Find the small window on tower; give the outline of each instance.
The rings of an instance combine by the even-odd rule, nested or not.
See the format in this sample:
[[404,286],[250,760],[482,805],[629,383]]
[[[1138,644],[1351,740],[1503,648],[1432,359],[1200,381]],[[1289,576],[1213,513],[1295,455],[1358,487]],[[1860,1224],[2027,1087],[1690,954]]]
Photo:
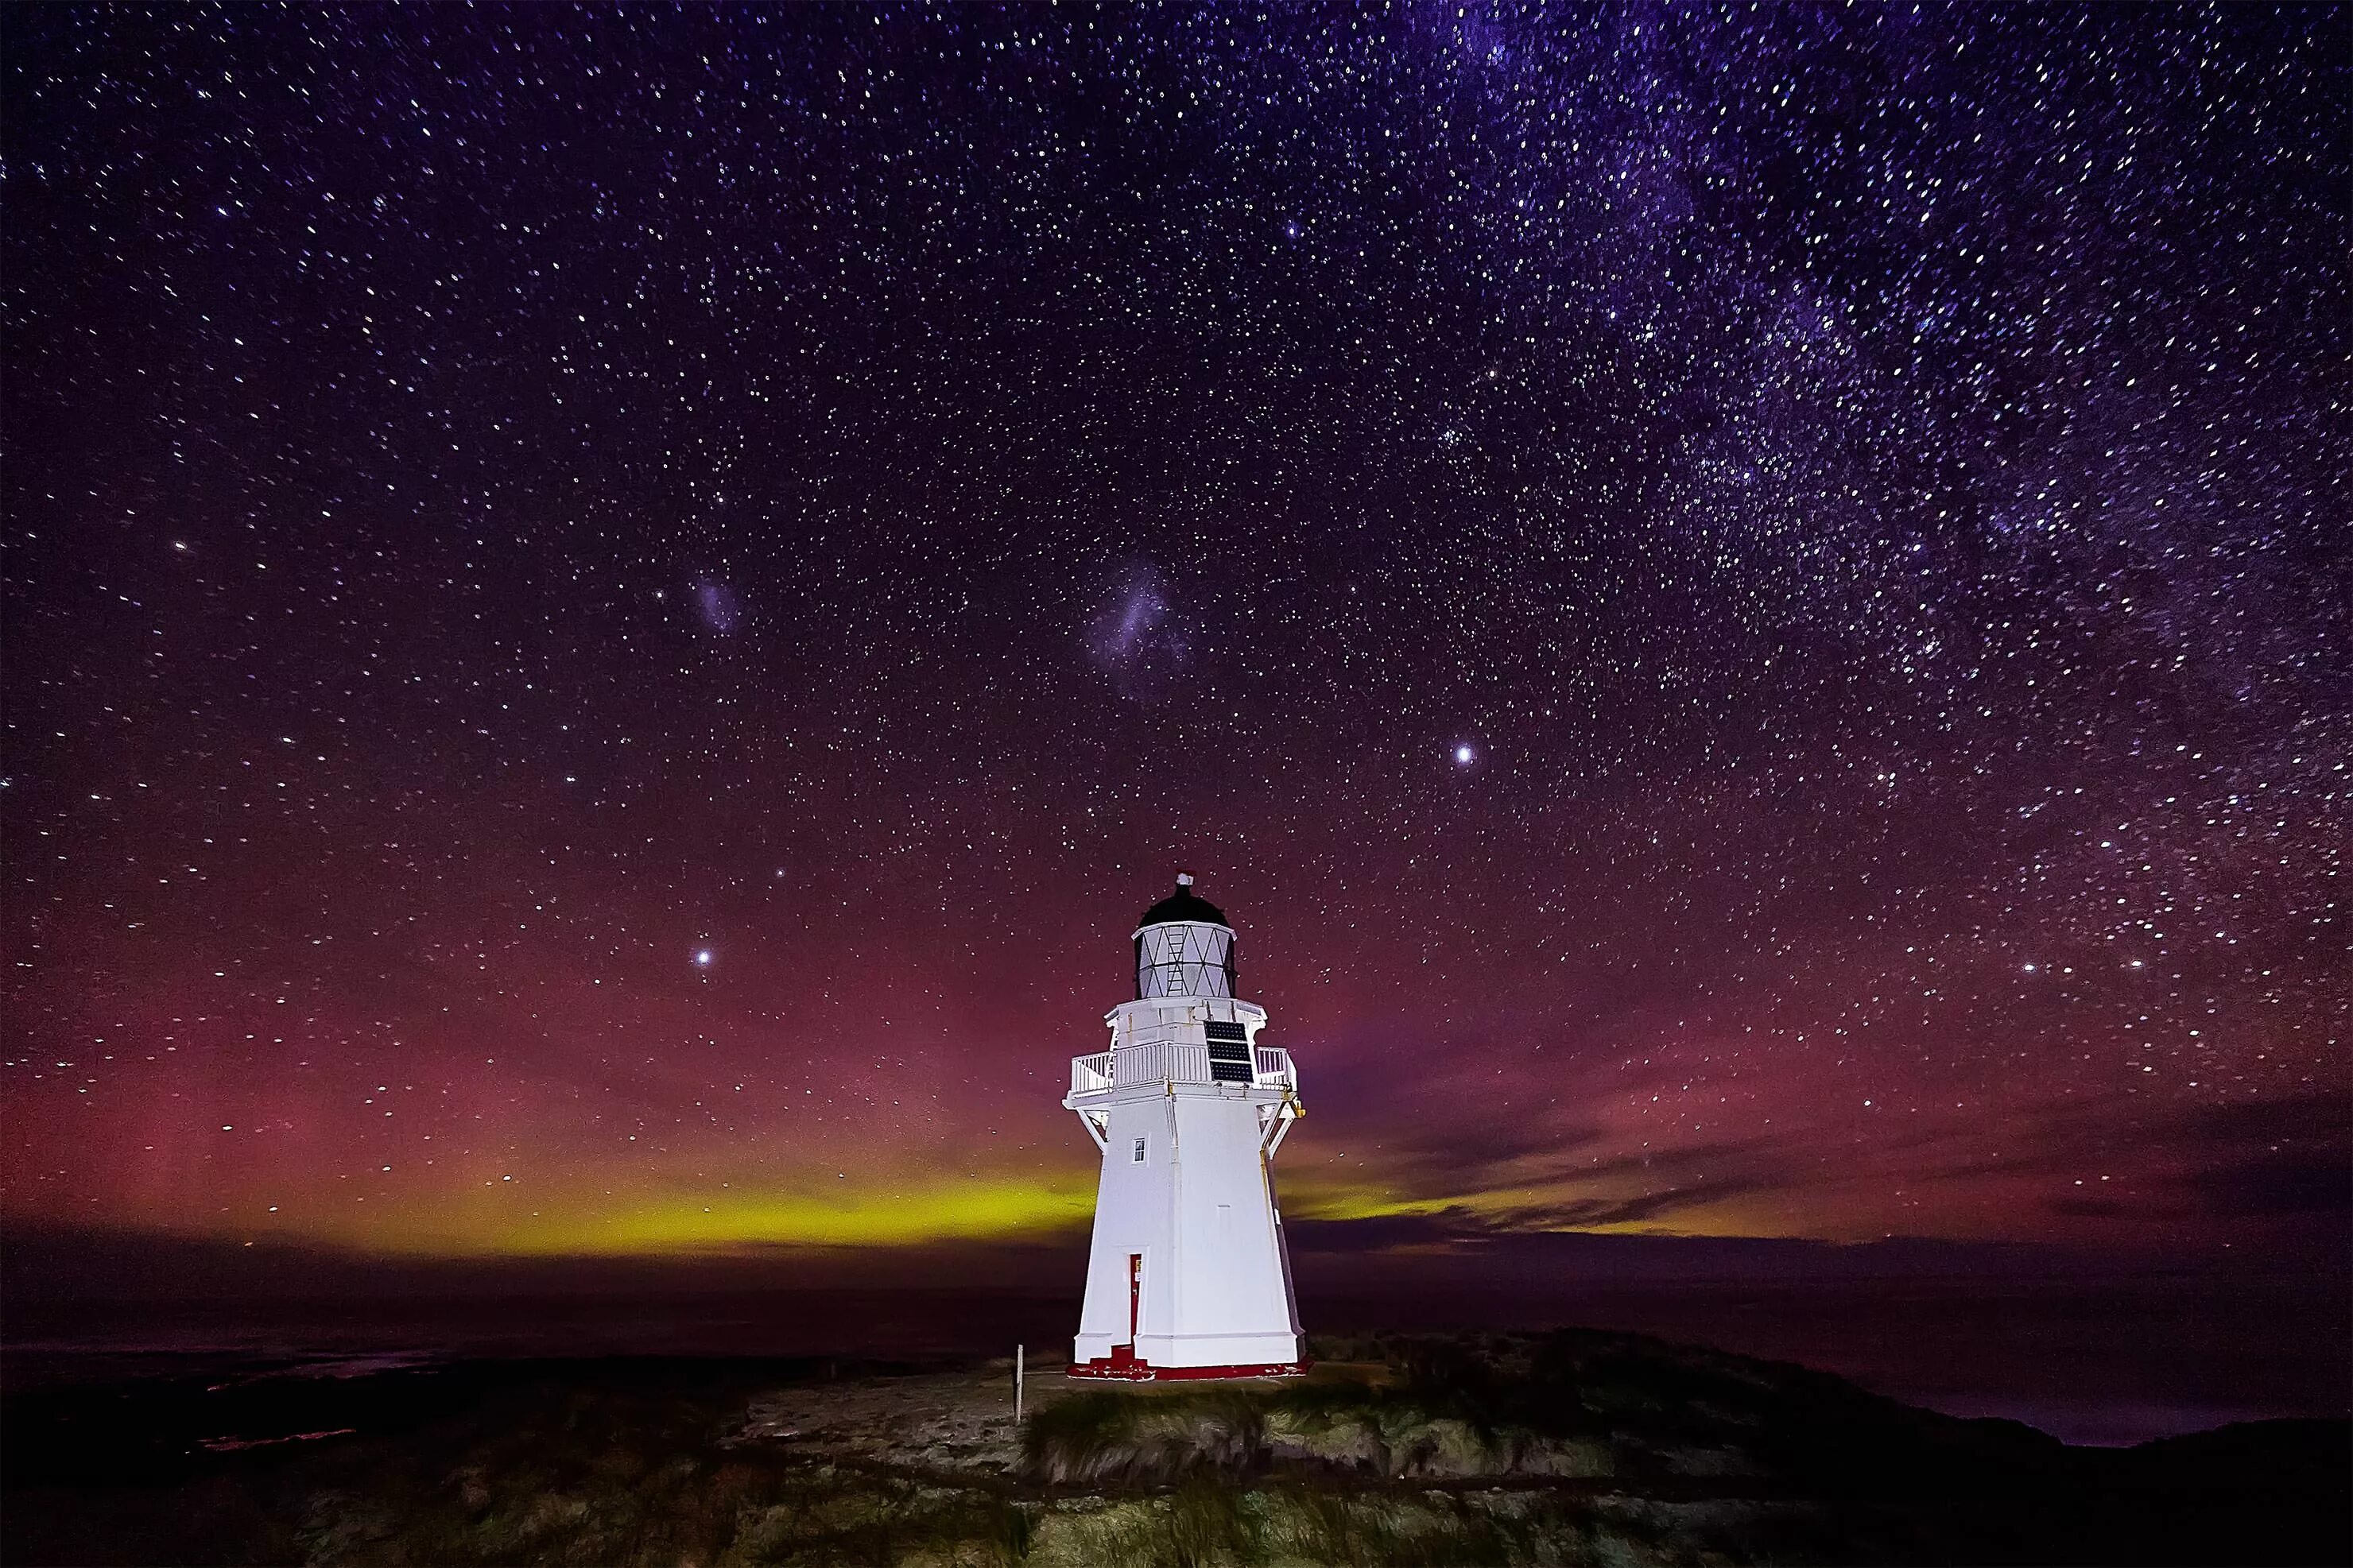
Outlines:
[[1132,1154],[1132,1163],[1144,1163],[1145,1159],[1146,1140],[1141,1136],[1134,1140]]

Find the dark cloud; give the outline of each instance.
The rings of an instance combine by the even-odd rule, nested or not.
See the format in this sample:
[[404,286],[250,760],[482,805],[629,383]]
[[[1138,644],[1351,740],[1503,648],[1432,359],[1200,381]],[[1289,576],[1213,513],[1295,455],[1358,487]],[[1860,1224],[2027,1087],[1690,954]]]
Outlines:
[[[1920,1277],[2061,1277],[2084,1270],[2084,1258],[2065,1249],[2024,1244],[1900,1237],[1852,1245],[1795,1238],[1701,1237],[1515,1229],[1495,1218],[1454,1207],[1425,1214],[1285,1222],[1293,1245],[1312,1278],[1332,1270],[1345,1278],[1380,1277],[1381,1269],[1396,1269],[1397,1277],[1486,1286],[1512,1279],[1549,1279],[1566,1285],[1647,1279],[1778,1279]],[[2178,1267],[2178,1260],[2151,1258],[2145,1267]],[[2120,1258],[2110,1255],[2104,1266],[2117,1267]]]
[[1490,1107],[1457,1105],[1448,1097],[1430,1093],[1413,1098],[1413,1116],[1380,1126],[1377,1140],[1384,1168],[1421,1175],[1445,1175],[1469,1188],[1517,1171],[1521,1180],[1543,1180],[1599,1168],[1576,1164],[1580,1152],[1609,1145],[1607,1131],[1596,1125],[1549,1126],[1545,1119],[1495,1115]]
[[2342,1154],[2281,1152],[2195,1173],[2184,1181],[2206,1212],[2225,1218],[2255,1218],[2353,1215],[2353,1167]]
[[2323,1096],[2307,1097],[2200,1108],[2174,1118],[2157,1130],[2158,1143],[2168,1151],[2181,1168],[2168,1184],[2188,1212],[2226,1220],[2341,1223],[2353,1210],[2353,1107]]

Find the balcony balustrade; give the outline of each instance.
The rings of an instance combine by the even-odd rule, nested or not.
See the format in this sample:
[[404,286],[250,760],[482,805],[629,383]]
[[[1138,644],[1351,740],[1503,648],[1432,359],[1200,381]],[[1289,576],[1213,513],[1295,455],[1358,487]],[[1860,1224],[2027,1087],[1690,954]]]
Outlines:
[[[1207,1046],[1162,1042],[1119,1047],[1108,1051],[1071,1058],[1071,1095],[1084,1095],[1137,1084],[1211,1083],[1210,1061]],[[1253,1047],[1253,1084],[1261,1087],[1275,1087],[1297,1092],[1296,1076],[1288,1052],[1278,1047]]]

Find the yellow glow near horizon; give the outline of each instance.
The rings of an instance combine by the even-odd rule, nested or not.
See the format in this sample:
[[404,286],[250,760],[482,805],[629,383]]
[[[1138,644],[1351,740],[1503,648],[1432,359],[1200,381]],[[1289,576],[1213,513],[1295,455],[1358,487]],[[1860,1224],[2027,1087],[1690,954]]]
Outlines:
[[[739,1169],[616,1192],[577,1171],[530,1184],[483,1182],[414,1201],[321,1210],[294,1204],[225,1222],[187,1215],[158,1215],[158,1228],[190,1235],[338,1247],[381,1256],[433,1258],[681,1257],[768,1247],[887,1250],[948,1243],[1083,1240],[1095,1206],[1097,1172],[1072,1160],[1070,1169],[949,1174],[933,1167],[848,1181],[825,1169],[746,1181]],[[1838,1189],[1708,1199],[1634,1219],[1565,1222],[1557,1216],[1608,1211],[1615,1201],[1645,1198],[1645,1189],[1619,1183],[1541,1182],[1431,1194],[1368,1172],[1308,1170],[1284,1184],[1283,1210],[1291,1219],[1310,1223],[1421,1218],[1437,1220],[1425,1238],[1393,1237],[1375,1250],[1443,1251],[1489,1234],[1575,1233],[1623,1236],[1870,1239],[1884,1227],[1838,1221],[1873,1215]],[[1460,1236],[1440,1215],[1463,1220]]]
[[498,1250],[518,1255],[656,1254],[756,1245],[889,1247],[953,1240],[987,1240],[1047,1233],[1083,1224],[1092,1212],[1095,1182],[1047,1183],[990,1182],[969,1179],[884,1190],[846,1191],[840,1194],[729,1192],[661,1198],[607,1215],[574,1214],[533,1224],[504,1238]]

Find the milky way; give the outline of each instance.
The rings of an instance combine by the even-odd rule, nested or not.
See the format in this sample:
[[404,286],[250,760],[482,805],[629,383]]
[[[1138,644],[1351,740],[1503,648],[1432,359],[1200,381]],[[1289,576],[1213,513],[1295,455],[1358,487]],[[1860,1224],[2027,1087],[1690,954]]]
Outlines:
[[1310,1119],[1284,1149],[1286,1205],[1387,1244],[1583,1227],[1851,1238],[1910,1234],[2212,1250],[2340,1222],[2347,1144],[2343,891],[2349,723],[2344,10],[1501,7],[1284,11],[18,8],[5,37],[6,1066],[0,1200],[9,1219],[491,1254],[1035,1235],[1083,1221],[1092,1150],[1057,1100],[1124,985],[1128,931],[1181,864],[1240,924],[1241,982],[1300,1064]]

